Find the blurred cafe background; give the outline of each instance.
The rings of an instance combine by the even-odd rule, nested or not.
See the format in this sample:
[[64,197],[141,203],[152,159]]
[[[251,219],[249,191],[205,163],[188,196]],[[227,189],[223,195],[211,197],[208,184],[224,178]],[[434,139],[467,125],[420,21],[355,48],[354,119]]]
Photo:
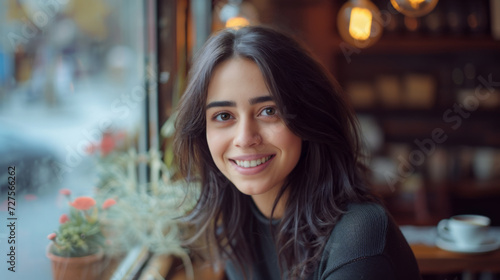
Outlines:
[[[177,101],[185,86],[190,60],[210,34],[227,26],[265,24],[284,30],[298,38],[339,82],[358,114],[374,190],[380,197],[401,227],[433,229],[441,219],[460,214],[488,215],[494,228],[500,225],[500,0],[349,0],[142,0],[0,0],[0,264],[0,279],[52,279],[50,261],[46,256],[47,235],[57,229],[59,216],[69,210],[59,190],[68,189],[75,195],[94,195],[104,184],[97,162],[119,149],[148,154],[152,160],[155,150],[164,155],[161,161],[168,167],[173,156],[170,150],[171,121]],[[16,204],[17,226],[17,273],[11,274],[3,258],[9,235],[5,230],[9,166],[15,166],[17,174]],[[500,279],[500,256],[496,251],[496,270],[488,266],[473,271],[456,269],[423,271],[424,279]],[[154,167],[138,166],[136,180],[144,182],[156,178],[148,172]],[[150,251],[134,275],[139,275],[154,254]],[[126,201],[125,194],[116,191],[115,199]]]

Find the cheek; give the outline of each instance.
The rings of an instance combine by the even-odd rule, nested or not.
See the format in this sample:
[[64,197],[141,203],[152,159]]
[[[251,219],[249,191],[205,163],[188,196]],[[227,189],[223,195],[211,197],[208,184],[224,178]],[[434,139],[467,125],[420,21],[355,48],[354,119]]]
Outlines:
[[283,147],[287,147],[288,153],[291,161],[295,162],[294,166],[297,163],[301,153],[302,145],[302,141],[299,137],[294,134],[290,132],[291,133],[283,135],[282,143]]
[[287,128],[285,124],[281,123],[273,126],[269,128],[266,132],[267,139],[273,142],[277,145],[283,147],[287,147],[291,148],[293,147],[298,148],[300,154],[300,149],[302,141],[299,137],[294,134]]
[[221,157],[224,151],[224,144],[225,146],[224,136],[222,133],[218,132],[212,130],[207,128],[206,139],[207,137],[207,142],[211,155],[215,162]]
[[295,167],[299,160],[301,154],[302,144],[302,139],[294,134],[284,125],[282,126],[277,126],[271,129],[267,130],[268,142],[279,149],[282,153],[282,158],[284,165],[281,167],[285,169],[289,172]]

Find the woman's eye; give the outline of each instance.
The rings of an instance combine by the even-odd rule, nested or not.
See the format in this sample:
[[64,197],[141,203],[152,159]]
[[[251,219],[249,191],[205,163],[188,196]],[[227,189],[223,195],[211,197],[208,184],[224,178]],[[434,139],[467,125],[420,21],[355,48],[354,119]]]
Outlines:
[[231,115],[228,113],[218,113],[220,114],[216,115],[215,119],[218,121],[226,121],[230,119],[231,119]]
[[272,116],[276,115],[276,108],[271,107],[267,107],[269,108],[265,108],[262,112],[262,115],[267,116]]

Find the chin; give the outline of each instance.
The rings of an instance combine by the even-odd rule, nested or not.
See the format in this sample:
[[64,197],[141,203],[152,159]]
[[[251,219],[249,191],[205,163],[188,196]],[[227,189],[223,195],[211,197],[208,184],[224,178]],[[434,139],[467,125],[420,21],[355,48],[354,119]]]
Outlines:
[[239,191],[244,194],[249,195],[260,195],[265,193],[269,191],[272,188],[260,185],[258,186],[260,187],[255,187],[254,184],[250,185],[243,184],[234,184]]
[[246,195],[257,195],[263,193],[259,190],[254,189],[256,188],[248,187],[237,187],[239,186],[235,187],[242,193]]

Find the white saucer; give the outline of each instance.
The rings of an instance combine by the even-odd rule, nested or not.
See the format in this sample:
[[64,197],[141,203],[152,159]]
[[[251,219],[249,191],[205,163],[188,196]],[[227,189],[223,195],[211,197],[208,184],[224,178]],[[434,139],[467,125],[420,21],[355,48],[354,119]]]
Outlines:
[[500,239],[491,238],[487,240],[481,244],[476,246],[466,246],[468,247],[457,246],[454,241],[453,241],[439,237],[437,237],[436,242],[436,246],[444,250],[453,252],[466,253],[483,253],[492,251],[496,250],[500,248]]

